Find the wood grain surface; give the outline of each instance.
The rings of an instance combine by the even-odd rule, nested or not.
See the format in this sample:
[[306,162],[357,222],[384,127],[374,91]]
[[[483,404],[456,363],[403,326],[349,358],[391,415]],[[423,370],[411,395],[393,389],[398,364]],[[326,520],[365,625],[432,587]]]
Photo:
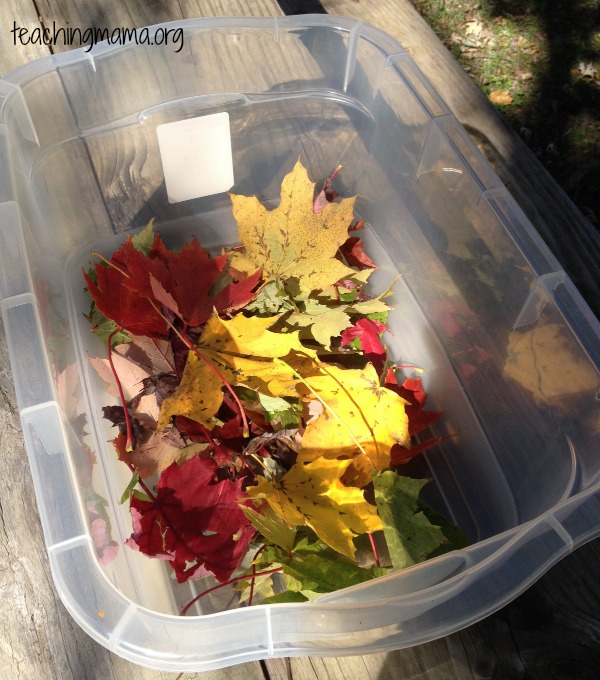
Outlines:
[[[361,657],[279,659],[250,663],[219,671],[183,675],[184,680],[260,680],[302,680],[356,678],[368,680],[552,680],[592,680],[600,677],[600,541],[593,541],[563,560],[513,603],[478,624],[434,642],[395,652]],[[3,328],[0,323],[0,677],[12,679],[77,680],[173,680],[178,676],[134,666],[95,643],[74,623],[59,600],[53,586],[40,527],[12,383]],[[408,0],[324,0],[310,6],[374,24],[399,39],[472,136],[595,311],[600,315],[600,237],[554,182],[523,143],[511,131],[422,20]],[[12,23],[30,28],[55,23],[59,26],[141,26],[197,16],[280,15],[282,6],[302,11],[303,3],[278,3],[268,0],[135,0],[125,3],[118,0],[10,0],[0,5],[0,77],[26,62],[51,53],[49,46],[12,44]],[[98,173],[114,173],[115,200],[134,197],[130,157],[125,154],[119,167],[103,168],[101,154],[91,150]],[[135,202],[122,208],[124,221],[140,208]]]

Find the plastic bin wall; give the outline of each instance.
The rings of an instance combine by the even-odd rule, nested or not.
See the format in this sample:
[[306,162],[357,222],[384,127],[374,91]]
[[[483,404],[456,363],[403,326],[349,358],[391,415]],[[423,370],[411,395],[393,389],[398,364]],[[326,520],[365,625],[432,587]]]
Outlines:
[[[600,533],[600,480],[598,382],[599,324],[516,204],[447,108],[400,45],[371,26],[332,16],[301,16],[282,19],[205,19],[168,25],[184,32],[184,47],[99,44],[90,53],[78,50],[30,63],[0,82],[0,299],[26,442],[52,569],[59,593],[78,623],[101,644],[136,663],[171,671],[206,670],[253,659],[298,654],[359,654],[417,644],[455,631],[503,606],[576,546]],[[157,125],[222,112],[229,114],[236,193],[255,194],[266,202],[277,202],[281,180],[300,156],[315,180],[326,177],[341,163],[343,194],[358,194],[357,216],[365,220],[367,248],[381,265],[373,284],[383,290],[398,273],[389,343],[397,362],[422,366],[432,405],[447,412],[435,434],[456,434],[428,455],[431,502],[461,526],[474,543],[469,548],[307,604],[237,607],[234,593],[215,595],[187,618],[177,617],[178,611],[203,585],[176,585],[163,567],[121,545],[131,532],[127,511],[118,503],[129,474],[115,459],[100,410],[108,395],[89,367],[88,356],[102,353],[81,317],[88,308],[81,273],[94,249],[109,256],[127,232],[142,228],[153,216],[163,236],[175,246],[195,233],[206,248],[235,242],[236,233],[226,193],[175,203],[168,202],[156,131]],[[109,521],[113,541],[99,546],[94,532],[101,506]]]

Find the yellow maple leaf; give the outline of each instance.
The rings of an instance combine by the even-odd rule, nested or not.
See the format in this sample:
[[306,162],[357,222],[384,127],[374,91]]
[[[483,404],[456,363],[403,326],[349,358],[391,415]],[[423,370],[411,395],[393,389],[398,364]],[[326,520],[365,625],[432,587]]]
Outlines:
[[338,248],[348,239],[348,230],[353,218],[355,197],[347,198],[337,203],[329,203],[316,214],[313,210],[314,183],[309,180],[307,172],[299,160],[292,171],[284,178],[281,188],[281,201],[278,207],[272,210],[265,208],[256,197],[230,194],[233,206],[233,214],[238,226],[239,237],[246,251],[232,253],[232,266],[237,270],[250,273],[262,268],[265,277],[272,279],[297,279],[300,294],[323,289],[344,278],[348,278],[357,273],[335,258]]
[[[198,345],[199,350],[218,367],[233,384],[240,384],[272,396],[298,396],[296,389],[298,371],[310,371],[314,364],[315,352],[303,346],[299,338],[299,332],[277,333],[268,330],[280,317],[246,317],[239,314],[227,321],[214,314],[207,323]],[[274,361],[286,356],[287,362]]]
[[[267,329],[277,321],[278,317],[263,318],[238,314],[230,320],[223,320],[215,312],[206,324],[197,347],[200,357],[195,351],[190,350],[180,385],[171,396],[163,401],[157,425],[158,432],[166,426],[173,415],[184,415],[208,426],[222,404],[224,380],[233,385],[240,384],[272,396],[298,396],[296,389],[298,371],[308,372],[315,365],[313,359],[317,354],[301,345],[297,332],[276,333]],[[285,356],[286,362],[274,361]]]
[[174,415],[182,415],[208,426],[211,422],[223,402],[223,382],[215,371],[204,361],[191,350],[188,355],[181,382],[172,395],[163,400],[159,414],[156,431],[160,432],[167,426]]
[[409,447],[408,419],[403,406],[407,403],[397,393],[379,385],[379,376],[371,363],[361,369],[345,369],[332,365],[321,365],[319,375],[306,376],[303,380],[303,389],[307,398],[317,397],[325,405],[322,413],[308,424],[302,439],[299,459],[305,461],[324,456],[328,458],[351,457],[352,463],[345,480],[362,487],[371,481],[371,473],[389,467],[391,447],[397,443]]
[[354,536],[380,530],[382,526],[376,507],[366,501],[362,491],[355,487],[347,487],[340,480],[350,464],[351,460],[339,460],[320,457],[308,463],[296,462],[280,480],[270,481],[260,476],[256,486],[247,487],[249,497],[265,499],[274,512],[290,525],[294,526],[305,525],[313,529],[319,538],[334,550],[354,560],[355,555]]

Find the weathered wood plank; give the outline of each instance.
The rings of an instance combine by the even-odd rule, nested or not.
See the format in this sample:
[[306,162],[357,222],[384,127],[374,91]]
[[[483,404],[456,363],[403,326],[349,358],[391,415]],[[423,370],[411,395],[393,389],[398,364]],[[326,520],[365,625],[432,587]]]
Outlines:
[[449,636],[446,638],[412,648],[387,653],[358,656],[336,657],[313,657],[270,660],[266,662],[270,680],[310,680],[314,678],[325,679],[360,678],[360,680],[469,680],[472,676],[468,660],[461,642],[458,636]]
[[562,560],[541,579],[516,600],[495,614],[458,634],[475,677],[502,680],[506,678],[544,678],[559,677],[565,680],[596,679],[598,674],[597,665],[600,653],[600,585],[597,578],[600,561],[600,541],[593,541]]
[[8,0],[0,4],[0,77],[13,70],[25,63],[50,54],[50,50],[48,46],[36,43],[22,44],[26,37],[23,35],[21,40],[18,33],[12,33],[13,29],[25,28],[29,33],[40,26],[34,2],[30,0]]

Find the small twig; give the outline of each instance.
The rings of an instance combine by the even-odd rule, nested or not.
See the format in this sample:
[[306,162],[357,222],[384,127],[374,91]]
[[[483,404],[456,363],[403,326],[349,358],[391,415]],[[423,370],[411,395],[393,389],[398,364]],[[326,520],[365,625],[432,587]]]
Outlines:
[[139,476],[139,472],[134,465],[127,461],[125,461],[131,472],[134,473],[138,472],[138,478],[137,482],[143,490],[153,502],[156,502],[157,500],[156,496]]
[[266,542],[257,550],[252,559],[252,576],[249,594],[248,601],[248,606],[251,606],[253,598],[255,585],[256,575],[256,566],[255,562],[260,553],[264,551],[267,546]]

